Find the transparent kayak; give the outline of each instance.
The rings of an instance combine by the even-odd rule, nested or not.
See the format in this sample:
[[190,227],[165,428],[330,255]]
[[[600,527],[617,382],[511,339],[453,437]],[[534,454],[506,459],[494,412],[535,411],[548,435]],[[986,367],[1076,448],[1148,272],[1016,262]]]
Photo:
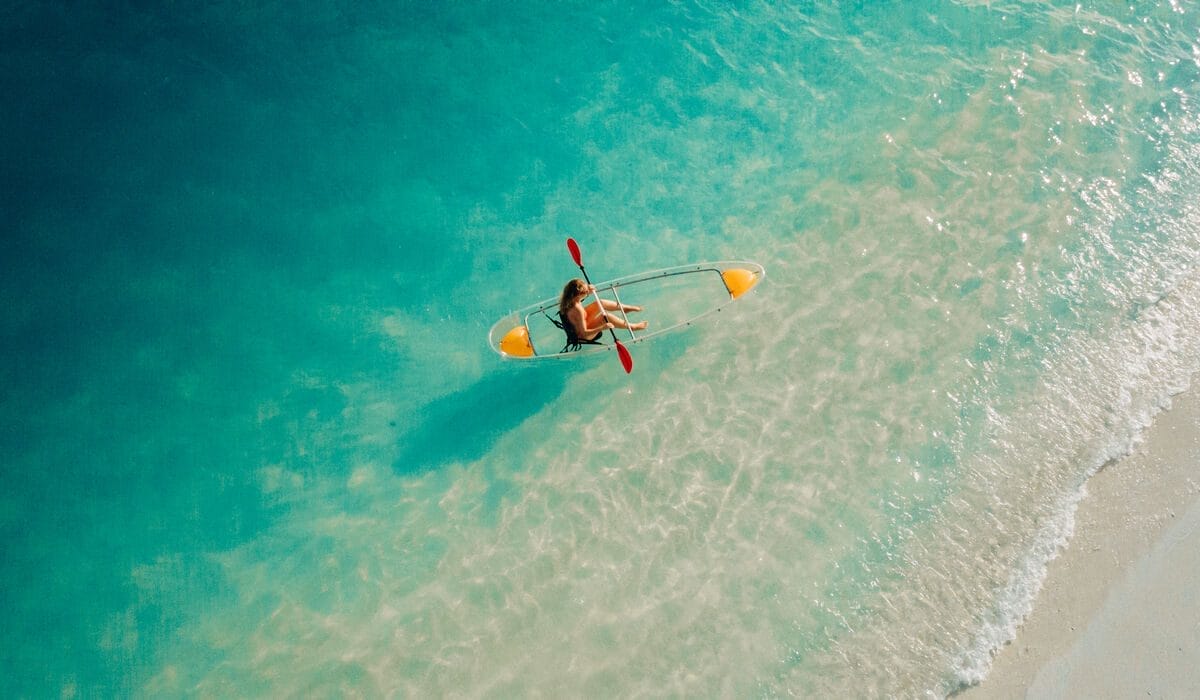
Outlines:
[[[595,285],[601,298],[643,307],[643,312],[625,315],[631,324],[644,319],[650,326],[641,332],[615,328],[616,337],[626,346],[646,341],[689,326],[705,316],[717,312],[754,288],[765,276],[765,269],[757,263],[742,261],[720,261],[678,266],[624,277]],[[565,333],[558,327],[558,296],[509,313],[493,325],[489,333],[489,345],[503,357],[520,360],[569,359],[615,350],[611,335],[607,332],[597,339],[602,344],[594,345],[586,344],[576,350],[567,349]],[[616,311],[609,314],[620,315],[624,312]]]

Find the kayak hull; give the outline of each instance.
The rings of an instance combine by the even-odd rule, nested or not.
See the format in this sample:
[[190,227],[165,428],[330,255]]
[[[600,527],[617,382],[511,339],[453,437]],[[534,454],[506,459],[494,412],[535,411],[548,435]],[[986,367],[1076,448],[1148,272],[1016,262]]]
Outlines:
[[[625,346],[641,343],[684,328],[730,304],[755,288],[765,276],[765,270],[760,264],[744,261],[720,261],[679,266],[631,275],[595,285],[601,298],[616,300],[623,304],[642,306],[645,310],[640,314],[631,313],[626,316],[631,323],[646,319],[650,325],[645,331],[615,330],[617,337]],[[510,313],[496,322],[489,331],[489,346],[502,357],[522,361],[577,358],[604,353],[616,349],[607,333],[601,338],[603,344],[585,346],[572,352],[565,347],[565,334],[550,319],[557,320],[558,297],[553,297]]]

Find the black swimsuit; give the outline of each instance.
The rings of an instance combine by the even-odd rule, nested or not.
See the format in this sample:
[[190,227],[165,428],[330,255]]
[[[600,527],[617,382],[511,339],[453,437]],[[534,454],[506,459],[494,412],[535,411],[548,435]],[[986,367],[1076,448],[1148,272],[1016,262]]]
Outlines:
[[599,331],[589,339],[582,339],[576,332],[574,327],[569,318],[561,313],[558,314],[560,320],[550,319],[556,326],[563,330],[567,337],[567,342],[561,352],[576,351],[581,349],[583,345],[598,345],[603,344],[597,339],[603,335],[603,331]]

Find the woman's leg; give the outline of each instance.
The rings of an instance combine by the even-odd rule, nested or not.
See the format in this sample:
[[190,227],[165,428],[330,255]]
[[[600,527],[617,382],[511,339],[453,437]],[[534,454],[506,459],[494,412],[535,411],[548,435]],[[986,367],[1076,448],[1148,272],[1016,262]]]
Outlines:
[[[636,331],[645,329],[648,324],[644,321],[631,324],[627,323],[622,314],[616,313],[607,313],[607,319],[616,327]],[[593,302],[584,308],[588,316],[588,325],[593,326],[603,321],[597,303]],[[605,310],[615,311],[619,308],[615,301],[603,300]],[[628,311],[641,311],[640,307],[627,307],[623,310]]]
[[601,299],[605,310],[612,311],[618,310],[618,308],[628,313],[633,313],[642,311],[642,307],[633,305],[619,305],[616,301],[605,299]]

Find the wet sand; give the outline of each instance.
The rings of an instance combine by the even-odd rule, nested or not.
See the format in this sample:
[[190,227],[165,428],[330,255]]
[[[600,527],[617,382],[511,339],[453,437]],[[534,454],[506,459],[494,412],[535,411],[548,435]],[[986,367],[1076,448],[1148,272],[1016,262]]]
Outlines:
[[1200,394],[1194,388],[1173,398],[1171,408],[1159,414],[1131,455],[1110,463],[1087,482],[1087,493],[1077,509],[1074,535],[1065,549],[1049,564],[1047,577],[1030,613],[1011,642],[997,653],[990,673],[982,683],[957,695],[961,698],[1065,698],[1200,697]]

